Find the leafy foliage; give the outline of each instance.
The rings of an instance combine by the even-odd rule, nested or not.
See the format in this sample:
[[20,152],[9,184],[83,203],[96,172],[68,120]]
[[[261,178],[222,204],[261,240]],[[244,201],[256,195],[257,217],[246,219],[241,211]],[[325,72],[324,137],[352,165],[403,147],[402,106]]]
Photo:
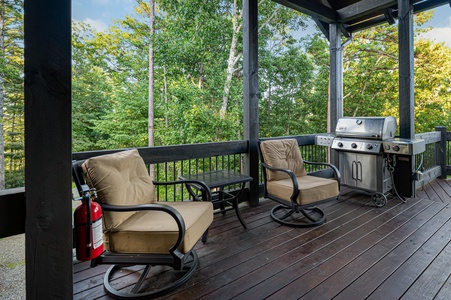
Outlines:
[[[24,63],[23,52],[23,0],[6,0],[1,2],[0,17],[1,24],[0,45],[0,189],[19,186],[23,186],[24,178],[24,107],[23,74]],[[14,181],[9,179],[14,177]]]
[[[192,0],[184,1],[162,0],[156,1],[155,33],[149,34],[149,4],[143,0],[137,0],[135,12],[121,20],[116,20],[105,32],[97,32],[83,22],[73,22],[72,56],[73,78],[73,151],[148,146],[148,92],[149,46],[153,42],[155,61],[154,115],[155,145],[168,145],[237,140],[243,138],[242,3],[238,0]],[[329,48],[327,40],[318,33],[298,40],[294,34],[306,27],[306,16],[271,1],[260,1],[259,6],[259,128],[261,137],[326,132],[329,74]],[[344,115],[349,116],[398,115],[398,35],[396,26],[382,25],[353,34],[353,41],[344,50]],[[0,62],[0,74],[3,81],[2,115],[5,176],[12,179],[7,187],[23,185],[24,129],[23,104],[23,0],[3,0],[4,44]],[[432,131],[436,125],[451,127],[451,61],[451,49],[445,45],[423,40],[418,36],[415,40],[415,115],[417,132]],[[416,15],[417,35],[429,29],[420,27],[431,17],[431,12]]]

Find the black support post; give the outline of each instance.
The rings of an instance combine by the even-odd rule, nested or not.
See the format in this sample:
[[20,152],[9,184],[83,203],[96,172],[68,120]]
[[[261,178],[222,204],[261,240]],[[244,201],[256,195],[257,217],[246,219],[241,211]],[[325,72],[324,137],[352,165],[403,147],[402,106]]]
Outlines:
[[27,299],[73,299],[72,243],[71,144],[71,0],[25,0],[24,6],[25,54],[25,145],[26,173],[25,177],[26,205],[25,235],[26,239],[26,289]]
[[243,3],[243,50],[244,100],[244,138],[249,140],[249,151],[245,158],[245,163],[246,173],[254,179],[249,185],[250,194],[249,201],[250,206],[256,206],[259,202],[259,175],[258,138],[258,0],[245,0]]
[[447,130],[445,126],[436,126],[435,130],[440,132],[440,141],[437,146],[436,149],[436,157],[437,163],[440,167],[441,171],[441,175],[438,177],[445,180],[447,177],[447,151],[446,146],[447,142],[446,138],[447,134]]
[[415,139],[414,114],[414,53],[413,8],[412,1],[408,0],[398,0],[398,5],[399,11],[398,15],[399,19],[398,23],[399,65],[399,118],[400,138]]
[[[327,132],[334,132],[339,118],[343,117],[343,50],[341,42],[341,38],[342,34],[338,23],[329,24],[330,63],[329,93],[328,106],[328,125]],[[330,157],[331,163],[338,166],[338,156],[336,151],[331,150]]]
[[343,116],[343,51],[341,43],[341,31],[338,23],[329,24],[330,61],[329,98],[329,113],[328,132],[334,132],[339,118]]

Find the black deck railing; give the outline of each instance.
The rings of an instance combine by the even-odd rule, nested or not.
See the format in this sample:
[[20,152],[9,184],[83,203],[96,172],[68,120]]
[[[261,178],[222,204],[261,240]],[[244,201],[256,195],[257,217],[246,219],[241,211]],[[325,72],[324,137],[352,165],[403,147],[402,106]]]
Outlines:
[[[248,141],[228,141],[230,142],[209,143],[138,148],[140,153],[147,165],[154,165],[155,180],[163,181],[176,180],[181,174],[202,172],[221,169],[229,169],[242,172],[243,168],[244,157],[248,150]],[[444,177],[451,174],[451,132],[446,132],[446,128],[437,126],[437,131],[426,133],[418,134],[416,138],[424,138],[426,142],[426,150],[423,154],[416,157],[416,165],[424,175],[425,183],[439,177]],[[22,233],[25,229],[25,188],[20,188],[0,191],[0,238]],[[315,145],[315,134],[306,135],[294,136],[298,141],[303,158],[311,161],[326,162],[328,158],[328,147]],[[180,185],[173,189],[159,187],[157,191],[158,200],[171,201],[189,198],[187,191]],[[80,160],[99,155],[117,152],[122,150],[110,150],[73,153],[73,159]],[[259,182],[263,181],[260,176]]]

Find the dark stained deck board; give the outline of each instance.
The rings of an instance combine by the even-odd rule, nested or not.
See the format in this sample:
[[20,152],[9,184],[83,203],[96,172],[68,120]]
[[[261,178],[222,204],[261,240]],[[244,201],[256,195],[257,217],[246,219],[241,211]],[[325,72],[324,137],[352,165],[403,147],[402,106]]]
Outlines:
[[[449,211],[441,210],[436,217],[431,219],[422,227],[411,235],[384,257],[344,290],[336,299],[350,299],[348,295],[353,295],[357,290],[360,297],[366,297],[376,293],[375,297],[370,299],[392,298],[396,299],[402,295],[405,290],[409,288],[410,284],[421,274],[420,270],[426,269],[428,265],[427,262],[431,261],[438,251],[442,250],[443,246],[440,242],[448,243],[442,237],[444,232],[449,237],[451,226]],[[448,222],[442,227],[443,221]],[[389,278],[386,277],[391,274]]]
[[[405,203],[390,195],[387,206],[375,209],[369,194],[343,187],[340,200],[328,202],[321,205],[327,214],[327,221],[324,225],[312,228],[295,229],[279,225],[271,220],[268,213],[275,203],[264,199],[259,206],[253,208],[244,206],[240,211],[248,226],[247,231],[243,228],[233,212],[228,212],[225,216],[217,215],[209,231],[207,244],[198,243],[195,247],[200,259],[197,271],[189,281],[163,299],[272,299],[330,299],[335,296],[339,299],[363,298],[367,296],[377,299],[396,299],[403,296],[407,299],[448,299],[451,291],[451,247],[450,243],[451,211],[450,204],[451,184],[445,180],[438,180],[417,191],[416,196]],[[109,266],[89,267],[89,262],[79,263],[74,260],[74,299],[109,299],[103,288],[103,274]],[[115,282],[121,287],[129,285],[133,276],[125,274]]]
[[[320,253],[313,255],[281,273],[277,275],[279,282],[271,286],[269,283],[274,279],[268,280],[253,289],[267,290],[265,297],[272,294],[272,299],[295,299],[305,294],[325,280],[361,254],[372,247],[376,241],[381,239],[391,233],[394,227],[398,227],[407,222],[417,214],[428,206],[422,202],[418,202],[414,205],[412,202],[405,205],[398,204],[394,207],[375,219],[359,228],[360,231],[367,231],[361,233],[361,238],[350,243],[346,243],[346,241],[341,241],[341,248],[331,248],[330,255],[326,257]],[[285,276],[291,277],[292,282],[282,278]],[[355,232],[349,236],[352,236],[359,233]],[[419,203],[423,205],[415,205]],[[275,287],[277,292],[273,290]],[[285,287],[283,284],[285,280]]]
[[[451,243],[446,238],[450,235],[449,220],[447,224],[448,235],[444,236],[440,233],[444,230],[443,226],[437,234],[436,234],[410,259],[381,285],[378,289],[391,288],[390,295],[395,295],[404,291],[409,287],[412,286],[404,295],[398,295],[408,299],[412,299],[416,297],[423,299],[432,299],[440,290],[451,274]],[[377,291],[370,297],[376,299],[372,296],[378,296],[381,291]]]
[[432,182],[431,181],[430,185],[435,192],[443,203],[445,203],[444,201],[448,198],[450,197],[444,189],[442,185],[441,186],[437,180],[436,180]]
[[436,192],[433,187],[433,183],[429,183],[424,186],[424,190],[426,194],[428,199],[433,200],[431,201],[443,202],[443,201],[440,197]]
[[[365,205],[357,204],[358,210],[348,207],[356,214],[350,213],[346,214],[341,218],[337,218],[329,222],[324,226],[308,229],[298,230],[294,229],[285,234],[282,239],[273,239],[266,242],[263,246],[251,251],[251,253],[241,253],[241,257],[242,261],[237,261],[233,257],[234,263],[224,261],[223,264],[227,264],[227,269],[215,276],[208,272],[209,276],[206,280],[199,282],[194,279],[189,289],[185,291],[181,290],[177,292],[186,296],[202,296],[212,298],[221,297],[221,295],[226,295],[230,296],[237,295],[245,288],[258,283],[265,277],[271,275],[276,271],[290,265],[292,262],[300,259],[309,253],[330,243],[342,235],[346,234],[356,222],[356,215],[368,221],[372,215],[364,213],[369,209]],[[283,226],[282,230],[287,230]],[[224,293],[223,289],[228,290]],[[339,226],[346,223],[346,225]]]
[[451,276],[449,276],[446,282],[442,287],[439,292],[435,297],[434,300],[449,300],[449,295],[451,295]]
[[437,184],[441,185],[440,186],[446,194],[447,195],[443,194],[442,202],[449,204],[451,203],[451,180],[436,180]]
[[[364,235],[376,227],[381,215],[381,210],[375,208],[368,211],[368,207],[364,207],[359,211],[354,212],[359,216],[350,220],[339,219],[335,224],[331,223],[329,227],[323,226],[328,230],[320,235],[315,233],[316,239],[303,243],[296,238],[286,253],[281,252],[278,258],[253,272],[246,275],[235,283],[230,285],[234,293],[238,293],[244,292],[237,298],[242,299],[248,299],[253,296],[260,299],[268,296],[281,287],[287,282],[287,278],[295,279],[297,275],[300,275],[324,261],[350,244],[353,243],[356,235]],[[400,203],[389,202],[386,208],[390,211],[392,207],[399,207]],[[255,285],[251,290],[241,291],[242,287],[250,285]],[[212,294],[213,297],[224,292],[220,290]],[[317,227],[313,230],[323,231],[321,227]],[[259,260],[257,256],[254,260]]]

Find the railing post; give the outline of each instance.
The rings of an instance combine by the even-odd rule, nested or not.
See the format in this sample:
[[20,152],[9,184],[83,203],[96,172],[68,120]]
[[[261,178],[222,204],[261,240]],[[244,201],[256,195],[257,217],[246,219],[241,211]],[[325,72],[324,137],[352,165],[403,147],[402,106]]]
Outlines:
[[446,147],[446,142],[447,144],[446,137],[446,127],[444,126],[436,126],[435,130],[440,132],[441,136],[440,141],[437,146],[436,149],[437,164],[440,166],[441,170],[441,176],[438,178],[445,179],[447,176],[447,161],[446,154],[447,156]]

